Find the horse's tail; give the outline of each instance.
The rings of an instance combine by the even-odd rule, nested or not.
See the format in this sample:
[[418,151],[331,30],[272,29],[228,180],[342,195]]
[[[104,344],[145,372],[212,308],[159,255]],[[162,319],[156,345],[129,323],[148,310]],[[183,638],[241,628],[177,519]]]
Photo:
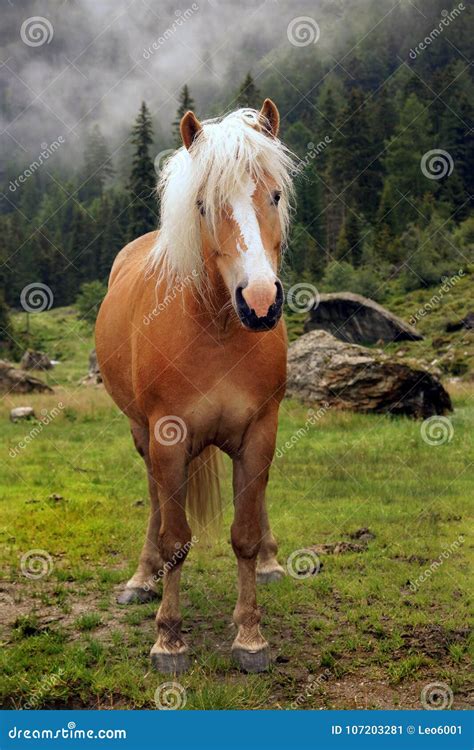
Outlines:
[[187,501],[187,509],[192,520],[195,521],[202,535],[209,537],[219,526],[222,510],[221,480],[224,468],[221,452],[217,447],[210,445],[205,448],[200,455],[193,459],[189,467],[188,476]]

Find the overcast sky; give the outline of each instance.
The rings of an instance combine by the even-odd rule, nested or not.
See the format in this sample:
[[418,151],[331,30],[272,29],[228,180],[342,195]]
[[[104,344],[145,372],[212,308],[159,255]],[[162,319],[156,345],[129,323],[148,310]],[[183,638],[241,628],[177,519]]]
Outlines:
[[143,98],[149,103],[158,129],[166,138],[177,108],[177,97],[183,84],[188,83],[202,116],[214,115],[236,89],[250,68],[257,76],[267,51],[288,43],[286,26],[291,18],[310,9],[314,15],[320,3],[303,0],[226,0],[164,0],[2,0],[0,91],[0,148],[4,158],[24,150],[24,156],[37,154],[42,145],[62,135],[74,150],[83,140],[84,134],[97,121],[105,134],[114,144],[126,136]]

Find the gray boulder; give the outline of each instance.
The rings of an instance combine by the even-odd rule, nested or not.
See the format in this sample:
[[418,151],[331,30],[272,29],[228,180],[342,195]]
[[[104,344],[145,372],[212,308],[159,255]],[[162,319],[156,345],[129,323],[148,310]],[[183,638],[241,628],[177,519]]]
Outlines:
[[474,329],[474,312],[470,311],[472,312],[467,313],[465,317],[459,321],[453,322],[448,322],[445,328],[446,332],[453,332],[458,331],[464,329],[470,330]]
[[33,392],[53,392],[53,389],[37,378],[31,375],[26,371],[18,368],[6,361],[0,359],[0,392],[28,393]]
[[53,368],[53,363],[48,356],[44,352],[27,349],[21,358],[20,365],[23,370],[48,370]]
[[35,413],[33,407],[16,407],[10,410],[10,420],[15,423],[16,422],[22,420],[35,419]]
[[402,362],[386,355],[380,349],[371,349],[342,342],[327,332],[314,330],[302,336],[290,345],[288,355],[288,370],[287,395],[309,403],[322,404],[327,409],[350,410],[365,412],[400,414],[423,419],[433,415],[444,414],[452,410],[450,397],[438,379],[419,363]]
[[305,333],[314,330],[324,330],[341,340],[349,343],[364,344],[374,344],[378,342],[386,342],[408,340],[416,341],[423,338],[415,329],[374,301],[357,294],[346,292],[321,294],[310,311],[304,326]]
[[102,382],[102,378],[97,360],[96,350],[92,349],[89,355],[89,368],[88,375],[86,376],[80,381],[82,385],[100,385]]

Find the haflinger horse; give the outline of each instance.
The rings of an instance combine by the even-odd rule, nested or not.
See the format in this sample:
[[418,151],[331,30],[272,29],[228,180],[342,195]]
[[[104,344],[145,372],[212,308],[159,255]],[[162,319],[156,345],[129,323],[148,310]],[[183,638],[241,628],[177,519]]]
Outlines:
[[179,673],[189,666],[188,648],[182,637],[179,595],[182,564],[194,541],[186,514],[191,506],[204,526],[218,510],[218,457],[223,450],[233,461],[234,519],[231,528],[231,540],[238,566],[238,596],[233,618],[238,630],[231,651],[240,668],[251,673],[266,670],[270,664],[269,647],[260,630],[260,614],[257,604],[256,583],[279,579],[285,572],[277,561],[277,545],[270,528],[265,503],[265,491],[275,447],[279,405],[285,391],[287,338],[282,315],[283,291],[278,275],[281,251],[288,230],[295,160],[278,138],[279,114],[274,102],[266,98],[261,110],[241,109],[219,119],[199,122],[193,112],[187,112],[179,124],[184,145],[166,162],[158,188],[161,195],[161,228],[133,241],[119,252],[111,272],[108,292],[100,309],[96,329],[96,345],[99,365],[106,389],[129,419],[135,446],[147,465],[151,508],[147,533],[137,569],[120,596],[119,603],[143,601],[157,593],[157,582],[163,579],[162,601],[156,618],[157,640],[150,653],[155,668],[166,673]]

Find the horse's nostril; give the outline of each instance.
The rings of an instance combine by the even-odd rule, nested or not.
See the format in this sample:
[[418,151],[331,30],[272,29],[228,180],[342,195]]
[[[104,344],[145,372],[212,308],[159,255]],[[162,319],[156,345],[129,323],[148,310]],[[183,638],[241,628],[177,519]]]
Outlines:
[[276,299],[274,304],[278,306],[282,306],[284,296],[283,289],[281,282],[277,279],[275,282],[275,286],[277,287]]
[[237,306],[239,310],[243,310],[248,309],[250,313],[250,309],[243,295],[243,291],[245,287],[241,285],[236,288],[236,300]]

